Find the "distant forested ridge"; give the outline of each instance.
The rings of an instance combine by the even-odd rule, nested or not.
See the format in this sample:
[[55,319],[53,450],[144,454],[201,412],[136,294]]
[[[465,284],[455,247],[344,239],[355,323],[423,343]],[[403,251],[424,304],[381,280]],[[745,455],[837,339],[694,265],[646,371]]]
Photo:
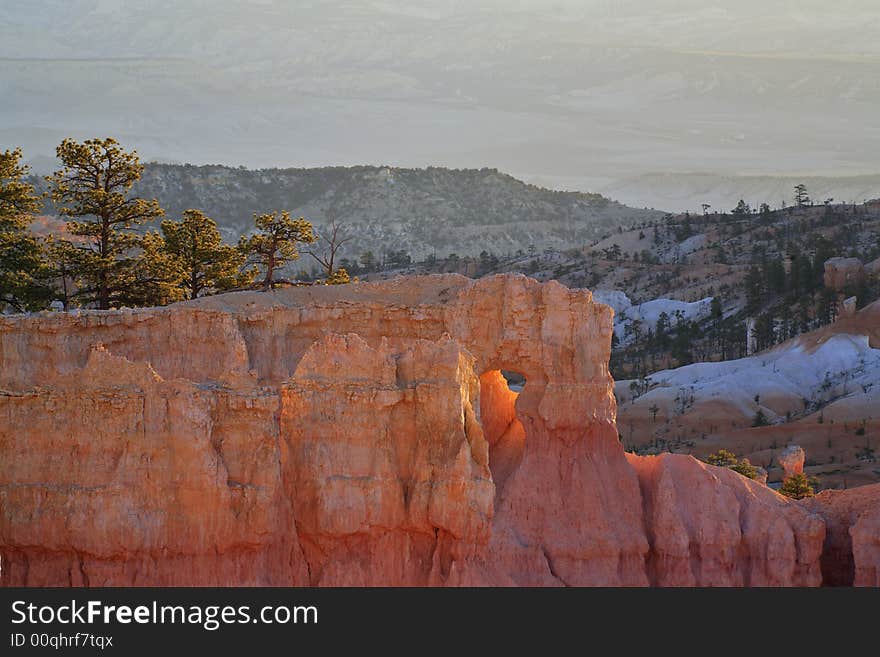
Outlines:
[[252,170],[215,165],[202,166],[149,163],[134,191],[145,198],[157,198],[169,217],[178,217],[185,209],[198,208],[217,221],[226,241],[233,242],[253,227],[253,214],[283,209],[312,221],[317,229],[333,219],[357,239],[346,245],[346,256],[356,257],[367,250],[379,254],[404,251],[414,259],[453,254],[476,256],[484,250],[501,255],[521,251],[580,247],[622,226],[662,217],[664,213],[627,207],[596,194],[554,191],[530,185],[494,169],[411,169],[371,166]]

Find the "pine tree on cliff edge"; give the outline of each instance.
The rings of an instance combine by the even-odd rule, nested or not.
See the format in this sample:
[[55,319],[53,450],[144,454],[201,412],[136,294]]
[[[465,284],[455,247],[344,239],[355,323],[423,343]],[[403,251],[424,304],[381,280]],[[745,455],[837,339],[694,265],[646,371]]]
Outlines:
[[17,310],[33,310],[44,306],[51,298],[51,288],[43,284],[47,271],[41,243],[28,229],[33,219],[33,213],[39,208],[39,200],[32,185],[24,181],[29,168],[21,163],[22,153],[20,149],[0,151],[0,310],[5,303]]
[[241,271],[245,261],[245,253],[235,247],[223,244],[216,222],[197,209],[189,209],[184,211],[180,221],[164,220],[161,225],[164,238],[164,250],[178,262],[182,272],[180,285],[185,291],[187,298],[194,299],[205,293],[219,292],[246,285],[252,281],[254,273]]
[[[113,138],[88,140],[82,143],[66,138],[55,150],[63,168],[47,178],[51,195],[61,215],[69,218],[68,231],[80,239],[72,242],[76,248],[76,271],[82,285],[76,293],[84,303],[95,303],[100,310],[122,305],[142,305],[168,302],[172,274],[156,263],[145,262],[149,254],[143,255],[144,237],[133,231],[134,227],[165,215],[157,201],[130,196],[131,187],[141,176],[143,168],[136,151],[127,152]],[[147,246],[156,247],[151,241]]]
[[246,238],[242,237],[239,244],[239,248],[250,255],[251,260],[266,272],[262,283],[263,290],[268,290],[274,287],[277,282],[278,270],[299,257],[296,243],[314,243],[316,239],[311,224],[303,218],[292,219],[288,210],[281,213],[275,212],[253,216],[258,232]]

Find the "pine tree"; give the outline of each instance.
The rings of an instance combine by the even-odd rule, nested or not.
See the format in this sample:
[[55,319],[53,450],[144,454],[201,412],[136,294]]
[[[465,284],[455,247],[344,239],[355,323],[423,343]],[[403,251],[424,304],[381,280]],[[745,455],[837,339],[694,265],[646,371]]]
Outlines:
[[722,303],[721,298],[717,296],[713,296],[711,300],[710,311],[710,317],[714,320],[716,324],[723,318],[723,307]]
[[265,274],[262,284],[264,291],[274,287],[278,270],[299,257],[296,243],[314,243],[315,239],[311,223],[302,218],[292,219],[288,210],[281,213],[275,212],[253,216],[258,232],[249,237],[241,239],[239,248],[250,255],[253,261],[265,270]]
[[724,449],[720,449],[719,451],[709,455],[706,459],[706,462],[711,465],[728,468],[750,479],[757,479],[758,469],[746,458],[738,459],[734,453]]
[[95,303],[100,310],[123,305],[144,305],[152,300],[140,297],[141,290],[153,293],[143,279],[149,263],[140,262],[143,237],[132,230],[135,226],[157,219],[165,214],[156,200],[147,200],[130,195],[132,186],[141,176],[143,169],[136,151],[127,152],[112,138],[88,140],[82,143],[66,138],[55,150],[63,168],[47,178],[50,185],[52,199],[59,207],[60,214],[71,219],[67,225],[69,233],[82,239],[73,242],[77,250],[76,273],[82,283],[76,294],[84,303]]
[[753,418],[752,427],[756,427],[767,426],[770,424],[763,410],[759,408]]
[[182,300],[184,296],[184,289],[181,284],[184,273],[179,261],[167,251],[165,241],[159,233],[153,231],[144,235],[141,241],[142,255],[133,261],[134,267],[126,273],[128,279],[123,279],[119,296],[120,305],[137,306],[159,306]]
[[780,312],[779,339],[780,341],[784,341],[794,337],[797,333],[795,329],[793,316],[790,305],[786,304],[783,304]]
[[752,266],[749,270],[745,278],[746,306],[746,312],[751,315],[756,314],[764,304],[764,280],[757,266]]
[[347,270],[343,267],[339,267],[334,270],[332,275],[326,279],[326,284],[331,285],[336,285],[347,284],[351,282],[351,278]]
[[679,366],[690,364],[693,360],[692,347],[695,339],[699,337],[699,333],[696,326],[690,320],[680,321],[677,323],[676,332],[672,342],[670,351],[673,358],[675,358]]
[[823,286],[824,280],[825,262],[835,255],[835,246],[825,237],[820,235],[815,241],[815,252],[813,257],[812,270],[812,275],[813,289]]
[[751,214],[751,208],[745,201],[741,199],[734,210],[730,213],[735,216],[747,216]]
[[764,277],[770,290],[779,295],[785,291],[786,277],[784,265],[781,259],[772,259],[767,265],[764,270]]
[[180,285],[185,291],[186,298],[195,299],[202,295],[226,290],[250,284],[254,276],[253,271],[242,271],[246,255],[239,249],[223,243],[216,222],[198,210],[190,209],[184,211],[180,221],[164,220],[161,225],[164,241],[164,249],[176,262],[181,271]]
[[838,302],[837,295],[831,288],[823,288],[820,293],[819,298],[818,305],[816,313],[820,323],[825,324],[831,323],[836,319]]
[[758,350],[763,350],[773,346],[776,342],[775,322],[773,316],[767,312],[759,316],[755,323],[755,334]]
[[668,314],[664,310],[658,317],[655,327],[655,337],[656,343],[661,349],[665,349],[670,344],[669,335],[671,328],[671,322]]
[[57,295],[62,302],[65,311],[69,309],[75,292],[79,284],[77,276],[77,264],[79,256],[79,250],[71,242],[50,235],[44,242],[44,250],[49,272],[48,276],[57,281]]
[[378,267],[378,265],[376,257],[372,251],[366,251],[360,255],[359,259],[361,267],[364,272],[370,272],[375,271]]
[[794,499],[801,499],[814,496],[815,492],[814,487],[814,481],[809,478],[803,473],[796,473],[784,479],[779,490],[781,494]]
[[39,200],[32,185],[24,181],[29,169],[21,163],[22,153],[20,149],[0,151],[0,310],[5,304],[19,311],[38,309],[45,306],[52,296],[52,288],[45,283],[47,271],[41,242],[28,229],[39,206]]

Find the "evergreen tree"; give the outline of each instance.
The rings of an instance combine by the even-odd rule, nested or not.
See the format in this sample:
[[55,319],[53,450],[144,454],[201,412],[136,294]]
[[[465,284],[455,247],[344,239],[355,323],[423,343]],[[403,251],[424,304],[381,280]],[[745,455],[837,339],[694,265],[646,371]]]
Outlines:
[[164,250],[171,256],[181,273],[180,286],[184,289],[187,298],[194,299],[204,294],[227,290],[249,284],[255,275],[252,271],[242,272],[246,256],[241,250],[223,243],[216,223],[199,210],[190,209],[184,211],[180,221],[164,220],[161,225],[164,238]]
[[765,277],[768,286],[774,293],[779,294],[784,293],[786,281],[785,270],[782,260],[777,258],[768,262],[765,272]]
[[745,278],[746,304],[746,312],[750,315],[754,315],[762,308],[764,301],[764,282],[760,271],[757,266],[752,266],[749,270]]
[[351,278],[348,272],[345,268],[340,266],[334,270],[332,274],[326,280],[326,284],[331,285],[336,285],[347,284],[351,282]]
[[50,236],[45,239],[44,249],[48,270],[48,277],[57,281],[57,296],[62,302],[65,311],[69,310],[72,301],[79,284],[77,273],[77,264],[79,260],[79,251],[71,242],[54,236]]
[[713,296],[711,301],[710,310],[710,315],[716,325],[723,317],[723,308],[721,299],[717,296]]
[[762,409],[760,407],[753,418],[752,427],[768,426],[770,423]]
[[[811,292],[818,288],[821,283],[817,282],[816,276],[814,275],[813,266],[810,257],[803,256],[798,259],[798,262],[800,289],[806,292]],[[823,273],[824,271],[824,263],[823,265]]]
[[738,459],[734,453],[721,448],[718,452],[711,454],[706,458],[706,462],[717,467],[726,467],[750,479],[756,479],[758,472],[757,468],[751,464],[747,458]]
[[780,342],[787,340],[795,336],[797,333],[795,329],[794,321],[790,305],[786,303],[782,305],[780,312],[779,333],[778,338]]
[[679,320],[676,326],[676,331],[671,346],[671,354],[678,362],[679,366],[690,364],[693,360],[693,356],[692,349],[694,340],[700,337],[698,329],[694,323],[688,320]]
[[375,271],[379,268],[375,254],[371,251],[366,251],[360,255],[359,259],[363,272],[370,272]]
[[165,214],[156,200],[147,200],[129,195],[132,187],[141,176],[143,169],[136,151],[127,152],[113,138],[88,140],[82,143],[66,138],[55,152],[63,168],[48,177],[52,199],[59,207],[60,214],[71,219],[67,224],[69,233],[81,239],[72,241],[77,250],[75,269],[81,285],[75,294],[86,303],[95,303],[100,310],[122,305],[142,305],[150,303],[151,299],[139,297],[139,293],[150,287],[142,277],[153,266],[140,260],[146,256],[140,251],[144,238],[132,229],[137,225],[155,220]]
[[788,291],[793,293],[798,294],[802,291],[802,287],[800,263],[801,258],[800,254],[797,250],[793,249],[789,251],[791,266],[788,278]]
[[288,210],[280,213],[276,212],[253,215],[258,232],[247,238],[242,237],[239,248],[250,256],[265,272],[262,286],[265,291],[274,287],[278,270],[299,257],[297,243],[314,243],[315,239],[311,223],[301,217],[297,219],[292,219]]
[[837,295],[831,288],[823,288],[820,293],[819,298],[817,312],[817,316],[821,324],[827,324],[832,322],[836,319],[837,313],[837,306],[838,302]]
[[759,316],[755,323],[755,335],[757,343],[758,351],[766,349],[776,344],[775,324],[773,316],[769,313],[764,313]]
[[751,209],[749,205],[745,201],[741,199],[734,210],[732,210],[731,214],[741,217],[743,216],[747,216],[751,214]]
[[0,310],[5,304],[19,311],[38,309],[45,306],[52,296],[52,288],[45,283],[47,271],[41,243],[28,229],[39,206],[39,200],[32,185],[24,182],[29,169],[21,163],[22,153],[20,149],[0,151]]
[[835,247],[829,240],[820,235],[816,240],[816,250],[813,258],[812,277],[812,281],[813,285],[811,289],[817,289],[824,285],[824,280],[825,262],[835,255]]
[[154,231],[146,234],[141,240],[142,255],[134,260],[134,265],[130,271],[126,271],[126,278],[122,282],[119,298],[120,305],[135,306],[159,306],[182,300],[185,295],[182,283],[184,273],[179,260],[167,251],[165,242],[160,234]]
[[655,339],[657,344],[661,349],[665,349],[669,344],[669,336],[671,325],[669,315],[665,311],[660,313],[655,326]]
[[814,487],[815,481],[810,479],[803,473],[796,473],[784,479],[779,490],[781,494],[794,499],[801,499],[814,496],[815,492]]
[[393,250],[387,253],[385,265],[392,268],[396,268],[408,266],[412,263],[412,257],[403,249],[398,250]]
[[484,275],[492,271],[497,268],[499,262],[497,256],[483,249],[479,256],[479,274]]
[[810,330],[811,324],[809,313],[806,303],[802,302],[799,306],[797,317],[797,329],[799,333],[804,333]]

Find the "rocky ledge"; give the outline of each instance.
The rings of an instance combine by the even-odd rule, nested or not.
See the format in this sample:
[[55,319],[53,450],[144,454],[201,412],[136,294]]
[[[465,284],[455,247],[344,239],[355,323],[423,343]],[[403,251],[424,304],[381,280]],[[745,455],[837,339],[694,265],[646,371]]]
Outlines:
[[[739,475],[678,454],[642,458],[624,453],[616,431],[616,407],[609,365],[612,309],[592,301],[592,293],[512,275],[473,280],[449,274],[333,287],[290,288],[268,293],[233,293],[155,309],[0,317],[0,584],[29,586],[232,585],[771,585],[878,584],[880,486],[827,495],[807,504],[795,502]],[[527,381],[520,393],[510,389],[501,371],[517,372]]]

